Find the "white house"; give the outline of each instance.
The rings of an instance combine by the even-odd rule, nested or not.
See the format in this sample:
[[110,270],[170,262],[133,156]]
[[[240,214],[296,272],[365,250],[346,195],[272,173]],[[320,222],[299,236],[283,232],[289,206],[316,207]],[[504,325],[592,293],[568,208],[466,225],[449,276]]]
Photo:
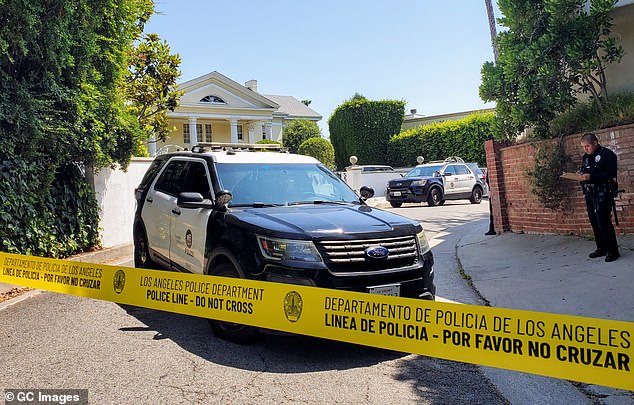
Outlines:
[[172,112],[168,113],[169,125],[175,129],[164,142],[149,142],[148,151],[152,155],[161,148],[171,145],[181,148],[190,148],[200,142],[254,143],[263,139],[280,140],[283,127],[290,121],[296,119],[321,120],[322,116],[292,96],[274,95],[265,95],[258,93],[256,80],[251,80],[242,85],[215,71],[181,84],[177,87],[182,93],[179,106]]

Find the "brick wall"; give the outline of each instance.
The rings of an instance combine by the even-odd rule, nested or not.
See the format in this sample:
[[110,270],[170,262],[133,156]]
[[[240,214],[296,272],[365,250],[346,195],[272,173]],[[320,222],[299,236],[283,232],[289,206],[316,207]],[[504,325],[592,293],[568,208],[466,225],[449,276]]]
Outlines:
[[[509,146],[505,143],[487,141],[485,145],[489,180],[491,188],[491,201],[493,208],[495,229],[499,232],[506,231],[545,234],[564,234],[591,235],[592,231],[588,221],[585,203],[579,183],[575,181],[565,181],[565,196],[562,209],[555,211],[543,207],[531,190],[530,178],[526,171],[534,168],[534,158],[540,146],[556,145],[553,140]],[[616,228],[617,234],[634,234],[634,124],[595,132],[601,144],[615,152],[618,160],[618,177],[619,187],[627,190],[616,201],[619,224]],[[580,133],[563,138],[565,152],[573,161],[567,169],[572,172],[580,167],[583,151],[580,145]]]

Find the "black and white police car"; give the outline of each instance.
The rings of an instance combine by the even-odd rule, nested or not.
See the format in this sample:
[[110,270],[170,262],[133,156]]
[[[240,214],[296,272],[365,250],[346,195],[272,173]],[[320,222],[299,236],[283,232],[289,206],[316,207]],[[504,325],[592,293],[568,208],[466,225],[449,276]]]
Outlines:
[[[156,157],[135,192],[137,203],[133,232],[135,266],[286,283],[426,299],[435,299],[433,256],[421,225],[417,222],[395,214],[368,206],[347,184],[314,158],[290,153],[262,151],[258,148],[280,148],[275,145],[211,144],[196,145],[192,150],[161,155]],[[211,325],[216,335],[232,341],[246,342],[257,332],[254,328],[212,320]],[[372,189],[364,188],[361,193],[369,198],[374,194]]]

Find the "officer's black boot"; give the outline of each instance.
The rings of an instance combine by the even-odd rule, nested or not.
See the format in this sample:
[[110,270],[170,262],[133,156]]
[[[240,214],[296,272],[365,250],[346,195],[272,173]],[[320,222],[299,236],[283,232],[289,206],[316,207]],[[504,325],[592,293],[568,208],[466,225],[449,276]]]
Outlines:
[[[607,252],[605,250],[601,249],[598,249],[593,252],[589,254],[590,259],[591,258],[595,258],[599,257],[606,256]],[[606,260],[607,262],[607,257]]]

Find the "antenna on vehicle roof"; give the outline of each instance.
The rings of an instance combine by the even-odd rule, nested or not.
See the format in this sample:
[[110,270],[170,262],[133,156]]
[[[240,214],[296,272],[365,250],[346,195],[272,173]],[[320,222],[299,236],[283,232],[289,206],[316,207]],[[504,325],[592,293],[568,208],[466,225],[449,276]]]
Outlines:
[[450,156],[445,159],[444,162],[455,162],[464,163],[464,160],[461,158],[457,156]]

